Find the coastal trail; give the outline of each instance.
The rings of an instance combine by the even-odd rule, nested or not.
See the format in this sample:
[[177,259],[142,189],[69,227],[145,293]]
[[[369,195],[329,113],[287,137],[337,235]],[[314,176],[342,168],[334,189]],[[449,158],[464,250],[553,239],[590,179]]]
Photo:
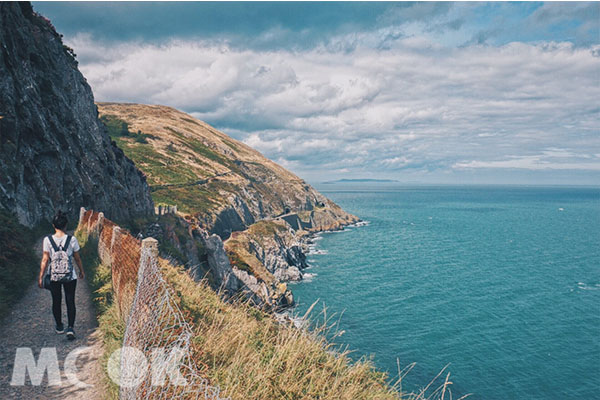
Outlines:
[[[4,317],[0,325],[0,365],[5,366],[0,373],[0,399],[53,399],[74,400],[83,398],[87,400],[102,399],[105,392],[102,376],[100,358],[103,352],[100,332],[97,328],[97,323],[89,286],[85,279],[78,279],[75,298],[76,306],[75,334],[77,339],[68,341],[65,334],[56,334],[54,330],[54,321],[51,309],[51,297],[49,291],[38,287],[37,278],[26,290],[23,296],[12,308],[11,312]],[[31,348],[36,361],[42,348],[55,348],[60,368],[61,385],[52,386],[48,385],[48,377],[46,372],[40,386],[33,386],[27,373],[24,386],[10,386],[16,350],[20,347]],[[81,388],[74,385],[69,381],[64,373],[64,361],[69,352],[80,347],[88,347],[77,358],[77,378],[91,386]],[[42,237],[37,241],[34,249],[38,258],[38,266],[42,253]],[[63,292],[63,321],[66,321],[66,309]]]

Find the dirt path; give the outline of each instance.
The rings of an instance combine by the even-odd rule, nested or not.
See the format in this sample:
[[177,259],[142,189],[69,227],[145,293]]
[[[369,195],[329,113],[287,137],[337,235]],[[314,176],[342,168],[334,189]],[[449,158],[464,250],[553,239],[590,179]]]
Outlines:
[[[49,291],[38,287],[36,282],[32,283],[20,301],[14,305],[13,310],[0,322],[0,399],[80,399],[91,400],[102,399],[105,391],[102,382],[102,373],[99,360],[102,353],[102,344],[93,307],[91,293],[86,281],[81,279],[77,281],[76,297],[76,317],[75,326],[76,340],[68,341],[65,334],[56,334],[54,330],[54,321],[51,310],[51,296]],[[19,347],[30,347],[35,358],[39,356],[42,347],[56,348],[61,374],[61,386],[48,386],[48,375],[45,375],[40,386],[33,386],[27,373],[24,386],[10,386],[16,350]],[[79,347],[91,347],[77,357],[77,379],[93,386],[82,389],[70,383],[63,371],[63,363],[68,353]],[[36,244],[36,253],[41,260],[42,238]],[[63,322],[67,319],[63,292]]]

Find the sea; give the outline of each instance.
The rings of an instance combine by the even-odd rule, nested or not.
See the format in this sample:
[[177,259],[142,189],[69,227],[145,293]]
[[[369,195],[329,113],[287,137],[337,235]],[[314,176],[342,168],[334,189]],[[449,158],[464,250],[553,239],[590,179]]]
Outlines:
[[314,302],[318,301],[311,314],[314,322],[323,317],[323,307],[341,335],[333,339],[340,349],[349,348],[354,360],[367,357],[393,381],[403,368],[413,366],[401,383],[403,392],[418,391],[442,373],[430,388],[439,387],[449,372],[453,399],[471,393],[470,399],[600,399],[600,187],[458,186],[407,186],[379,183],[315,185],[320,191],[347,211],[360,217],[365,222],[339,232],[323,233],[316,238],[308,257],[309,265],[304,280],[290,286],[298,303],[294,313],[302,316]]

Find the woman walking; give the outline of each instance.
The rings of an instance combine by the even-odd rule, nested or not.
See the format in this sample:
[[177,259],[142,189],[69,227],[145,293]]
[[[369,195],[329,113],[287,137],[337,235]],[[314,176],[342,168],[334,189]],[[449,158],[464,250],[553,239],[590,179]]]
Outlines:
[[[66,215],[59,210],[52,221],[55,233],[44,238],[43,243],[43,252],[38,283],[39,287],[43,287],[43,280],[46,273],[50,275],[50,289],[52,297],[52,310],[56,325],[56,333],[61,334],[65,332],[64,326],[62,322],[62,290],[64,289],[68,320],[66,335],[69,340],[75,339],[74,326],[76,310],[75,305],[75,291],[78,278],[85,278],[81,260],[79,253],[80,247],[76,238],[65,233],[68,220]],[[77,264],[78,272],[73,266],[73,258]]]

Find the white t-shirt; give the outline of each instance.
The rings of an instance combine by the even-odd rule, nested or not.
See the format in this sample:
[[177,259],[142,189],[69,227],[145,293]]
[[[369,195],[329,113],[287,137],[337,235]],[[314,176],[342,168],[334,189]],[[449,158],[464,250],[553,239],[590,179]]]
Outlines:
[[[80,250],[80,246],[75,236],[71,236],[71,239],[67,250],[67,254],[71,257],[74,252],[78,252]],[[47,236],[43,241],[43,251],[48,252],[51,259],[54,254],[54,249]],[[65,243],[67,238],[67,234],[59,238],[55,235],[52,235],[53,240],[60,249]],[[77,271],[76,273],[77,265],[73,260],[73,266],[72,279],[77,279]],[[49,263],[48,266],[49,269]]]

